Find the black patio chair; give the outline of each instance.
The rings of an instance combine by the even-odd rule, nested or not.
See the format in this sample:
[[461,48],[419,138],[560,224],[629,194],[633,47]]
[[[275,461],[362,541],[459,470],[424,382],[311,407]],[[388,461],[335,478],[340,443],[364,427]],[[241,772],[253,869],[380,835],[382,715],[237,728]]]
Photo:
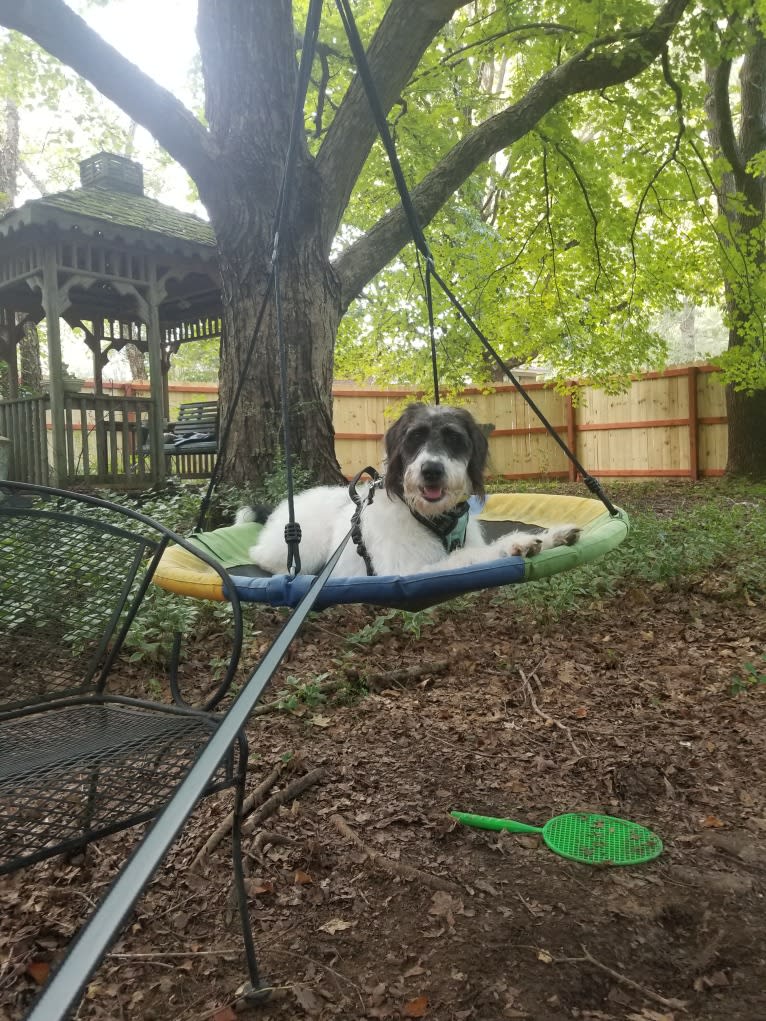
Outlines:
[[[0,483],[0,876],[46,858],[85,847],[90,842],[145,821],[159,813],[205,749],[225,715],[219,705],[230,690],[243,642],[240,604],[224,570],[185,540],[139,513],[93,497],[17,483]],[[194,689],[200,689],[199,649],[195,650],[193,669],[184,667],[185,630],[197,625],[181,600],[164,657],[169,690],[160,698],[135,689],[141,678],[130,634],[138,634],[151,610],[150,582],[160,556],[170,542],[180,544],[220,574],[229,597],[231,636],[223,676],[214,680],[212,668],[197,705],[187,701],[181,691],[186,674],[193,674]],[[202,794],[234,788],[233,870],[250,984],[257,991],[259,980],[244,883],[240,838],[248,752],[244,731],[239,728]]]

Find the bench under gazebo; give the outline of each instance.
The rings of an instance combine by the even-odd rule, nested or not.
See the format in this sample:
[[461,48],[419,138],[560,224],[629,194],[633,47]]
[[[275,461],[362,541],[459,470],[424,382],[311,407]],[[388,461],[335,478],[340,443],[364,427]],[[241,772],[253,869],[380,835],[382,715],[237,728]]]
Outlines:
[[[167,470],[163,433],[169,413],[167,379],[171,356],[185,342],[221,337],[221,296],[215,237],[207,222],[144,195],[142,166],[126,157],[102,152],[80,162],[81,187],[32,200],[0,217],[0,359],[8,363],[8,399],[0,401],[0,433],[10,439],[10,479],[56,485],[99,483],[140,486],[161,481]],[[102,375],[110,350],[120,350],[129,342],[148,355],[150,398],[105,395]],[[49,378],[44,394],[22,395],[18,368],[18,348],[26,323],[36,324],[46,322]],[[63,372],[60,319],[82,332],[93,359],[94,393],[73,392]]]

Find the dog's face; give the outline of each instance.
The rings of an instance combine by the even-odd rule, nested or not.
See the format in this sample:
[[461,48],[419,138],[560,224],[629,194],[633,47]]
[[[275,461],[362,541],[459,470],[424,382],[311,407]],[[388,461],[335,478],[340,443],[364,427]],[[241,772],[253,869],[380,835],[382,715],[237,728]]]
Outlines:
[[487,459],[488,445],[486,437],[469,412],[459,408],[411,404],[385,434],[386,464],[385,486],[389,495],[401,497],[412,509],[425,516],[434,516],[447,511],[471,494],[484,495],[483,475]]

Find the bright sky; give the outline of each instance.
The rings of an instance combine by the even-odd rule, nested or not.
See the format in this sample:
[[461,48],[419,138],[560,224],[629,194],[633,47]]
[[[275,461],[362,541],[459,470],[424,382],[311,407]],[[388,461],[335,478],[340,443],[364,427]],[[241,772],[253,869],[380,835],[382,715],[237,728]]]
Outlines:
[[[188,82],[189,70],[197,50],[196,31],[196,3],[190,0],[112,0],[104,6],[92,5],[83,0],[67,0],[89,25],[126,57],[188,105],[192,102]],[[167,187],[159,197],[163,202],[204,215],[203,208],[189,202],[187,178],[181,168],[173,168],[166,173]],[[63,357],[73,370],[90,378],[92,372],[90,355],[80,340],[66,332],[62,337]],[[147,132],[139,128],[136,133],[134,158],[142,161],[142,154],[150,150],[153,143]],[[104,373],[105,378],[130,378],[122,357],[110,363]],[[37,197],[37,192],[27,193],[25,188],[24,198]]]
[[190,0],[112,0],[104,6],[94,6],[84,3],[75,4],[70,1],[70,6],[77,8],[88,24],[112,45],[157,81],[184,100],[189,66],[197,49],[195,30],[196,20],[196,3]]
[[[190,68],[198,49],[195,31],[197,3],[190,0],[112,0],[104,6],[92,6],[87,3],[69,4],[77,8],[89,25],[120,52],[187,105],[191,105],[191,95],[188,83]],[[180,168],[177,173],[169,173],[169,191],[159,196],[162,201],[190,210],[185,177]],[[142,150],[146,151],[152,144],[147,132],[140,128],[136,134],[136,157],[140,160]],[[192,208],[199,215],[204,213],[200,206]]]
[[[83,0],[68,0],[70,6],[78,12],[90,26],[124,55],[190,107],[192,101],[188,75],[197,50],[195,31],[197,5],[191,0],[113,0],[102,6]],[[71,106],[62,111],[40,110],[24,112],[22,123],[23,145],[29,150],[32,167],[38,164],[43,181],[50,187],[52,182],[46,177],[46,146],[51,135],[72,130],[74,146],[81,146],[83,157],[92,146],[93,142],[78,142],[77,116],[83,113]],[[158,197],[169,203],[204,215],[203,208],[190,206],[186,178],[180,169],[166,173],[168,190]],[[136,130],[134,157],[143,162],[154,145],[145,129]],[[22,175],[18,199],[19,203],[39,196],[39,191]],[[114,120],[126,125],[126,115],[116,111]]]

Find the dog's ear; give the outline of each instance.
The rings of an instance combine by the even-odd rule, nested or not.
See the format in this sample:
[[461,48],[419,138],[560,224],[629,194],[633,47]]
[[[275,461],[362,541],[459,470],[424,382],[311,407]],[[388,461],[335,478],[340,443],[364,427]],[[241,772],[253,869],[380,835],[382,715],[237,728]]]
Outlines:
[[467,470],[473,489],[473,493],[481,499],[485,497],[484,475],[488,458],[488,441],[486,433],[476,422],[472,415],[463,409],[459,409],[472,444],[472,453],[467,466]]
[[415,417],[423,411],[425,405],[417,402],[408,405],[396,421],[389,428],[384,435],[385,455],[385,487],[388,495],[403,498],[404,490],[403,478],[405,467],[403,453],[403,442],[407,432],[410,428]]

